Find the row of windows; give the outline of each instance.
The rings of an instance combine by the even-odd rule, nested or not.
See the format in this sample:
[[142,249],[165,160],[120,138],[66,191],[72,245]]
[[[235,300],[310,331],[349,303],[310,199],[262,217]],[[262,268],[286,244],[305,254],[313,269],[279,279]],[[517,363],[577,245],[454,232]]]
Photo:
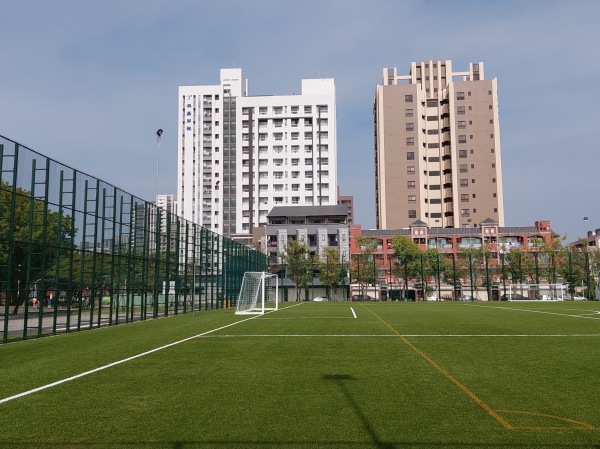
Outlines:
[[[304,140],[313,140],[313,133],[315,139],[328,139],[328,131],[318,131],[314,133],[310,131],[304,133]],[[277,141],[286,140],[288,139],[288,133],[278,132],[273,132],[272,135],[273,139]],[[300,132],[289,132],[289,138],[293,141],[299,140],[300,136]],[[258,135],[259,141],[263,142],[267,140],[269,136],[268,133],[259,133]],[[242,140],[245,142],[249,142],[249,134],[245,132],[242,136]],[[215,138],[219,137],[218,133]]]
[[[465,98],[465,92],[463,91],[458,92],[457,90],[456,95],[456,99],[459,100],[464,100]],[[467,96],[471,96],[471,91],[467,91]],[[492,91],[490,90],[488,90],[488,95],[492,95]]]
[[[287,119],[259,119],[258,122],[259,129],[267,127],[270,120],[274,127],[278,128],[287,125]],[[300,119],[295,119],[289,119],[290,127],[298,127],[300,123]],[[316,119],[316,122],[322,126],[328,126],[328,119],[326,118]],[[313,125],[313,118],[304,118],[303,121],[304,126],[308,126],[309,127]],[[249,127],[250,120],[242,120],[242,126],[245,130]],[[218,125],[218,122],[215,124]]]
[[[323,189],[329,189],[329,183],[314,184],[310,183],[306,183],[303,190],[308,191],[319,190],[319,186]],[[273,191],[278,192],[287,191],[289,186],[282,184],[273,184]],[[268,184],[259,184],[259,191],[263,192],[268,190]],[[298,184],[291,184],[290,189],[292,191],[299,191],[301,186]],[[251,187],[247,184],[242,186],[242,192],[249,192]]]
[[[407,188],[410,189],[415,189],[416,187],[416,181],[411,180],[407,180]],[[462,187],[468,187],[469,183],[469,179],[460,179],[458,184]],[[424,186],[426,189],[433,190],[441,190],[441,186],[439,185],[426,185]],[[471,184],[475,184],[475,179],[471,179]],[[492,182],[494,183],[496,182],[496,178],[492,178]],[[496,194],[494,194],[494,197],[496,197]]]
[[[277,158],[272,160],[273,165],[278,166],[288,166],[288,158]],[[317,158],[314,165],[328,165],[329,161],[328,158]],[[298,166],[302,160],[300,158],[292,158],[289,163],[293,166]],[[265,167],[269,165],[269,161],[266,159],[259,159],[259,167]],[[304,165],[311,166],[313,165],[313,158],[304,158]],[[249,160],[245,158],[242,162],[242,167],[249,167]],[[253,165],[256,166],[256,161],[253,159]],[[210,168],[210,165],[205,165],[205,168]]]
[[[275,154],[283,154],[288,152],[288,145],[273,145],[271,151]],[[323,144],[321,145],[316,145],[317,149],[322,154],[327,154],[328,150],[328,145]],[[298,154],[300,150],[300,145],[292,145],[289,147],[291,154]],[[269,146],[259,146],[259,155],[266,155],[269,151]],[[313,145],[304,145],[304,153],[313,153]],[[250,153],[250,147],[245,145],[242,149],[242,154],[246,155]],[[218,147],[216,147],[216,151],[218,152]]]
[[[258,108],[259,115],[267,115],[270,110],[274,115],[287,114],[288,112],[288,106],[263,106]],[[328,113],[328,105],[316,105],[315,108],[315,112]],[[293,106],[289,106],[289,112],[292,114],[300,114],[300,106],[296,105],[291,105]],[[311,114],[313,111],[313,106],[309,105],[302,106],[304,114]],[[242,115],[248,115],[251,109],[253,112],[256,108],[243,108]]]

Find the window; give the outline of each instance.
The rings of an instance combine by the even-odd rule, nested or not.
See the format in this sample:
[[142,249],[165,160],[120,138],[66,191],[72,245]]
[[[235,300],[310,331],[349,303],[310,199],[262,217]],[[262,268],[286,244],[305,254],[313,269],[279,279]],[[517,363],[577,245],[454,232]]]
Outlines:
[[415,172],[415,166],[408,166],[407,169],[407,173],[410,174],[414,174]]
[[467,194],[461,194],[461,202],[469,202],[469,195]]
[[416,218],[416,210],[408,210],[408,218]]
[[430,185],[429,188],[429,190],[439,190],[441,189],[440,185]]
[[466,143],[466,135],[459,135],[458,138],[458,143]]
[[291,113],[294,114],[298,114],[299,108],[299,106],[291,106]]
[[427,100],[427,107],[436,107],[438,106],[438,102],[435,100]]
[[441,174],[442,173],[438,170],[432,170],[434,171],[429,171],[428,174],[430,176],[440,176]]
[[291,173],[291,177],[294,178],[299,178],[299,173],[301,172],[297,171],[292,171]]
[[461,216],[464,217],[469,217],[470,215],[470,210],[468,209],[461,209]]
[[437,129],[428,129],[427,132],[428,135],[435,135],[439,134],[439,130]]
[[260,107],[259,110],[259,114],[262,115],[266,115],[267,113],[267,107]]
[[413,95],[405,95],[405,102],[410,103],[414,102],[413,101]]
[[466,122],[464,121],[458,121],[458,129],[466,129]]
[[439,143],[428,143],[427,147],[430,149],[439,148]]
[[436,115],[434,116],[427,116],[427,121],[438,121],[439,119],[440,118]]
[[407,187],[410,189],[415,189],[416,185],[416,181],[407,181]]
[[467,150],[459,150],[459,158],[466,158],[467,156]]
[[414,152],[407,152],[407,160],[413,160],[415,159],[415,155]]
[[468,187],[468,179],[460,179],[459,183],[461,187]]
[[312,145],[305,145],[305,152],[307,153],[311,153],[312,151]]
[[407,137],[406,140],[406,145],[409,146],[413,146],[414,144],[414,138],[412,137]]
[[305,165],[313,165],[313,163],[312,158],[305,158],[305,162],[304,160]]
[[283,123],[283,120],[281,119],[274,119],[273,122],[274,127],[278,127],[276,128],[282,127]]
[[312,106],[304,106],[304,113],[312,113]]
[[429,157],[428,160],[430,162],[439,162],[439,157],[435,156],[433,157]]
[[412,123],[406,123],[406,131],[414,131],[414,124]]
[[298,166],[299,164],[299,159],[297,158],[292,158],[291,161],[291,165],[294,166]]
[[464,100],[465,97],[464,92],[457,92],[456,95],[456,99],[459,100]]
[[414,195],[409,195],[408,198],[408,202],[409,204],[413,204],[416,203],[416,196]]
[[305,118],[304,121],[304,126],[312,126],[312,118]]
[[405,112],[405,116],[408,117],[413,117],[413,109],[406,109]]
[[464,115],[465,113],[465,107],[463,106],[458,106],[457,109],[457,115]]

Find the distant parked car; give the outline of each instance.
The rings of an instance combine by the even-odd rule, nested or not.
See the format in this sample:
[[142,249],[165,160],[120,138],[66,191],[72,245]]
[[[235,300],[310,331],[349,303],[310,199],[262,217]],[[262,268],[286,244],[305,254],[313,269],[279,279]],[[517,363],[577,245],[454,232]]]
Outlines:
[[470,295],[466,294],[458,297],[458,300],[461,301],[472,301],[475,299]]
[[376,301],[376,299],[368,295],[359,294],[357,295],[353,295],[352,297],[352,301]]
[[328,298],[323,296],[318,296],[314,298],[311,300],[314,302],[327,302],[328,300]]

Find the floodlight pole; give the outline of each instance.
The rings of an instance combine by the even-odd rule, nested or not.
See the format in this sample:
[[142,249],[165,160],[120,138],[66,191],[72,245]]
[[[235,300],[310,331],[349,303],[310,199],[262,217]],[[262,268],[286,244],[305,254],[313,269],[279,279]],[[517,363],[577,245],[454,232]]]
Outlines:
[[159,152],[160,140],[163,133],[163,129],[159,129],[156,131],[157,139],[157,149],[156,170],[156,196],[158,196],[159,188]]

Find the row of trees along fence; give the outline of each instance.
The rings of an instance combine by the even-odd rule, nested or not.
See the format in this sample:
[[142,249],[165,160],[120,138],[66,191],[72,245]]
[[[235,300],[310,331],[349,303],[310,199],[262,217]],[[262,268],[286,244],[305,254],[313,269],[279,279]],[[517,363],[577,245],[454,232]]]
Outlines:
[[451,286],[454,293],[459,292],[462,285],[468,285],[472,289],[485,289],[490,299],[493,285],[501,286],[505,292],[507,284],[518,284],[563,283],[568,285],[568,292],[572,295],[579,289],[586,298],[594,299],[600,273],[600,249],[593,247],[588,247],[580,242],[576,245],[563,246],[564,237],[554,237],[548,242],[541,239],[535,243],[535,250],[529,251],[519,248],[510,248],[506,245],[493,246],[485,245],[480,248],[465,248],[456,254],[440,252],[435,248],[423,249],[407,236],[397,235],[392,238],[392,251],[386,264],[377,249],[378,240],[367,237],[356,237],[360,252],[352,255],[350,261],[341,260],[338,248],[327,248],[322,257],[310,252],[306,245],[296,240],[290,240],[285,252],[280,255],[282,264],[272,264],[272,270],[284,273],[297,287],[296,294],[310,286],[314,275],[327,290],[341,287],[346,280],[345,273],[350,270],[349,283],[358,284],[363,293],[369,286],[392,283],[392,279],[402,286],[404,299],[410,285],[420,285],[425,289],[441,291],[442,285]]

